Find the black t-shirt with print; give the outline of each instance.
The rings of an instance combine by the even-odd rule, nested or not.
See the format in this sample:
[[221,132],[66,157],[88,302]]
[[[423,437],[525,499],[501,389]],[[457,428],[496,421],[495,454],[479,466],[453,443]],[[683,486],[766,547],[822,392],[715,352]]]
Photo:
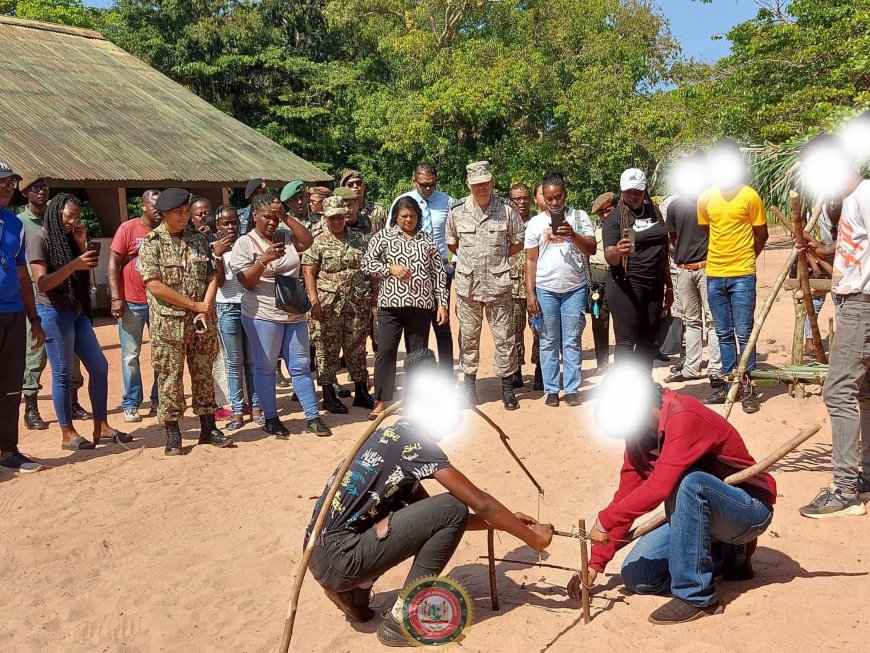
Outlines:
[[677,244],[674,256],[674,263],[681,264],[698,263],[706,260],[708,249],[708,236],[706,230],[698,222],[697,201],[690,198],[681,197],[672,200],[667,209],[667,217],[666,221],[669,233],[677,233]]
[[[375,431],[360,450],[345,476],[332,502],[332,508],[324,524],[322,534],[343,530],[363,532],[390,513],[404,506],[416,490],[419,481],[433,476],[438,470],[451,467],[449,460],[440,447],[427,437],[418,433],[407,421],[401,421],[392,426]],[[335,477],[336,469],[317,502],[305,535],[306,543],[309,538],[322,503]]]
[[[668,238],[664,223],[657,220],[655,212],[651,205],[644,205],[644,212],[639,218],[629,211],[629,219],[628,226],[635,228],[635,253],[629,255],[629,279],[650,283],[658,282],[663,280],[668,247]],[[615,246],[622,237],[620,226],[620,217],[618,208],[603,222],[602,235],[602,243],[604,247]],[[610,266],[610,273],[616,279],[624,278],[624,271],[621,264],[616,266]]]

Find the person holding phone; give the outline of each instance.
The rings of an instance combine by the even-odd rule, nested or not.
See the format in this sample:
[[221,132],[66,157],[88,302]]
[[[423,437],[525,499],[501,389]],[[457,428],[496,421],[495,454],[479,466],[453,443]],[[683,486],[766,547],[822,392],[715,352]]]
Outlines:
[[606,287],[606,296],[614,326],[615,341],[614,362],[634,360],[652,369],[661,317],[673,303],[673,287],[668,256],[668,235],[661,213],[650,197],[645,174],[640,169],[630,168],[622,173],[620,181],[621,196],[615,211],[604,223],[602,233],[605,259],[609,265]]
[[567,198],[564,177],[556,172],[550,172],[543,179],[542,190],[547,209],[530,220],[525,230],[525,280],[528,312],[532,315],[542,314],[544,327],[540,333],[540,358],[547,406],[559,407],[559,386],[564,387],[566,404],[573,407],[580,404],[580,390],[582,353],[580,340],[585,324],[585,310],[589,289],[589,277],[583,257],[594,254],[596,250],[595,234],[589,217],[585,212],[565,207]]
[[[73,195],[61,193],[48,204],[43,229],[31,235],[27,242],[27,255],[37,292],[37,308],[46,336],[45,346],[52,372],[52,397],[62,436],[62,449],[75,451],[95,448],[103,437],[115,442],[129,443],[133,440],[131,436],[111,428],[107,422],[108,376],[108,363],[97,340],[91,320],[91,272],[99,263],[99,249],[88,242],[85,226],[81,220],[82,202]],[[90,441],[80,435],[73,425],[71,385],[72,361],[74,353],[78,354],[88,373],[88,389],[93,411],[93,433]]]
[[208,239],[190,225],[190,194],[186,189],[172,188],[162,192],[155,205],[164,221],[146,237],[139,254],[141,276],[146,286],[152,335],[152,362],[158,377],[159,404],[157,418],[165,425],[166,439],[164,454],[168,456],[183,454],[180,423],[186,408],[183,379],[183,368],[186,359],[191,378],[193,413],[199,416],[200,424],[199,444],[211,444],[220,448],[233,446],[233,440],[217,428],[215,420],[216,405],[212,375],[213,362],[218,353],[217,336],[212,317],[217,289],[217,280],[210,259]]
[[331,436],[331,431],[320,417],[314,383],[310,369],[309,334],[306,313],[293,314],[277,307],[275,296],[277,274],[299,278],[301,265],[299,254],[311,246],[312,238],[308,229],[292,216],[285,215],[286,230],[278,228],[280,221],[272,207],[275,197],[265,194],[257,197],[250,207],[254,230],[234,243],[229,263],[244,290],[241,300],[242,324],[250,340],[255,363],[254,383],[265,419],[264,432],[286,439],[291,433],[277,415],[276,384],[276,368],[279,356],[283,358],[291,375],[292,384],[302,407],[306,421],[306,432],[321,437]]

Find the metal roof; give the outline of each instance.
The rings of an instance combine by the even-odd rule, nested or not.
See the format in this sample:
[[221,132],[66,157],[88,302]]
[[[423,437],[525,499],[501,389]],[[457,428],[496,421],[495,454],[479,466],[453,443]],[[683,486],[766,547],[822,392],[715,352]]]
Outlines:
[[79,182],[83,185],[165,185],[174,183],[237,186],[257,177],[272,183],[300,180],[311,182],[332,181],[330,175],[221,111],[93,31],[0,16],[0,125],[0,158],[9,162],[17,172],[38,172],[50,180]]

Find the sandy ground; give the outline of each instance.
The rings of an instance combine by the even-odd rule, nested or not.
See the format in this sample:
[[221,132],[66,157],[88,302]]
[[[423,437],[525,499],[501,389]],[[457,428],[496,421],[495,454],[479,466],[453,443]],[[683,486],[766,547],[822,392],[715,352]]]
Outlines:
[[[151,418],[135,430],[133,446],[105,445],[92,452],[61,452],[58,425],[37,434],[22,430],[21,449],[54,468],[20,478],[0,470],[0,518],[3,528],[0,648],[5,651],[276,651],[305,526],[326,478],[367,424],[364,410],[353,408],[348,416],[325,416],[336,432],[329,440],[301,434],[281,443],[248,424],[238,435],[239,447],[229,451],[195,446],[187,457],[163,458],[162,435]],[[461,647],[471,651],[573,651],[584,646],[596,650],[740,651],[745,650],[864,650],[867,624],[862,608],[870,602],[867,557],[868,517],[816,522],[799,517],[797,508],[811,499],[830,477],[830,428],[817,388],[806,400],[793,399],[781,388],[765,388],[761,413],[748,417],[737,407],[731,417],[758,458],[811,422],[821,422],[822,432],[775,469],[780,495],[772,527],[760,539],[753,582],[719,584],[725,614],[680,627],[653,627],[646,615],[664,599],[626,595],[618,582],[619,556],[612,564],[592,602],[592,624],[582,625],[577,605],[564,594],[569,572],[503,564],[498,566],[501,612],[489,609],[485,535],[473,532],[462,541],[446,572],[465,585],[474,602],[474,623]],[[521,392],[521,411],[505,414],[491,372],[491,340],[484,336],[480,387],[484,410],[507,429],[514,447],[547,491],[542,501],[481,419],[468,415],[462,433],[444,446],[456,466],[513,510],[525,511],[568,531],[581,516],[591,520],[614,492],[621,456],[620,445],[602,440],[590,426],[591,400],[579,408],[546,408],[540,393]],[[373,634],[378,621],[355,627],[341,616],[309,576],[303,590],[294,643],[297,651],[381,651]],[[762,363],[782,363],[790,350],[793,315],[790,295],[782,294],[765,326],[759,348]],[[110,404],[117,405],[122,391],[115,326],[102,319],[98,330],[111,366]],[[786,255],[786,245],[776,238],[759,262],[761,304]],[[408,567],[408,562],[385,576],[375,585],[377,610],[392,604]],[[579,548],[574,540],[557,539],[543,558],[566,567],[579,565]],[[496,543],[497,554],[535,561],[534,552],[504,533]],[[299,434],[305,424],[287,392],[280,392],[279,406],[290,429]],[[600,380],[588,375],[593,366],[590,329],[585,333],[584,394]],[[54,420],[48,385],[39,397],[43,416]],[[184,421],[188,446],[196,436],[197,422],[190,416]],[[709,388],[696,381],[683,390],[702,397]],[[820,319],[825,336],[832,306],[827,304]],[[661,380],[667,367],[659,364],[654,373]],[[124,427],[117,408],[111,423]]]

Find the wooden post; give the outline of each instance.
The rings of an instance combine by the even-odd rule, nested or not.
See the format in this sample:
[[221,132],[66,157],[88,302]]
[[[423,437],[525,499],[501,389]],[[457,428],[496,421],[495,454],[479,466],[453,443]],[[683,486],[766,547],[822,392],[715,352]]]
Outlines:
[[487,552],[490,592],[492,611],[499,611],[499,607],[494,550],[494,529],[488,529],[487,534]]
[[581,535],[581,579],[582,583],[581,594],[581,598],[584,624],[588,624],[591,620],[590,609],[588,562],[588,557],[585,519],[579,519],[579,531]]
[[[810,324],[812,337],[818,361],[823,364],[828,364],[822,341],[817,318],[813,304],[809,281],[808,264],[806,252],[800,252],[798,256],[798,266],[797,271],[803,293],[803,298]],[[805,246],[804,229],[804,222],[798,195],[795,191],[790,191],[789,196],[791,204],[795,241],[798,246]]]
[[[792,365],[803,365],[804,347],[805,340],[804,329],[806,314],[806,305],[803,299],[803,291],[798,289],[793,292],[795,316],[792,355]],[[790,393],[797,398],[805,398],[805,391],[803,385],[797,381],[790,384]]]

